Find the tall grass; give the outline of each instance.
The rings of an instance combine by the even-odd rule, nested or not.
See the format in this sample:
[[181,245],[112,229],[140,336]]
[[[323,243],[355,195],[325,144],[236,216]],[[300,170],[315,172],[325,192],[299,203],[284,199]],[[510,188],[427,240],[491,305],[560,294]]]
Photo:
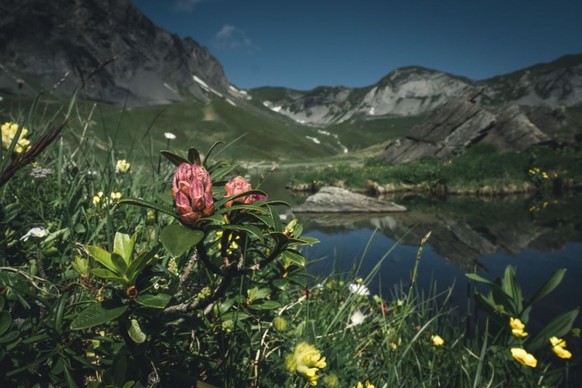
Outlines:
[[[384,387],[420,387],[453,386],[457,387],[554,385],[565,376],[562,370],[551,365],[549,351],[540,356],[540,367],[532,369],[518,364],[509,353],[505,337],[492,330],[487,320],[466,332],[466,317],[455,314],[455,307],[449,304],[449,293],[423,292],[416,289],[416,275],[427,239],[420,241],[415,265],[407,286],[397,285],[391,295],[371,295],[369,287],[390,251],[378,260],[371,273],[361,274],[361,264],[367,249],[351,271],[313,280],[300,264],[302,256],[293,252],[279,259],[271,270],[253,272],[232,282],[233,291],[201,311],[142,318],[139,307],[128,317],[141,319],[146,342],[136,342],[125,322],[110,321],[84,330],[75,329],[73,323],[84,305],[119,294],[113,282],[79,270],[87,255],[87,246],[113,247],[117,231],[139,236],[137,250],[157,245],[170,217],[138,207],[117,205],[110,193],[121,193],[121,198],[134,198],[154,203],[169,202],[169,180],[174,168],[159,161],[155,143],[168,143],[146,125],[143,138],[122,149],[116,145],[126,135],[121,115],[118,122],[99,121],[98,107],[87,106],[64,113],[70,120],[61,137],[36,157],[33,164],[22,165],[0,192],[2,234],[0,238],[0,383],[4,385],[39,386],[166,386],[178,384],[236,387],[241,386],[281,387],[306,386],[305,372],[298,368],[289,370],[286,360],[298,343],[305,342],[314,346],[326,360],[326,367],[317,368],[317,382],[326,387],[353,387],[359,383]],[[42,116],[3,112],[2,120],[15,120],[31,129],[33,143],[63,118],[59,114]],[[176,257],[164,249],[157,251],[156,264],[144,270],[144,282],[171,289],[172,283],[165,283]],[[196,282],[208,276],[203,267],[183,288],[196,296],[206,291]],[[119,159],[130,161],[132,168],[126,173],[115,170]],[[189,272],[196,262],[194,254],[179,266]],[[108,137],[97,138],[94,127],[103,125]],[[47,234],[25,237],[34,228],[43,228]],[[4,153],[5,161],[16,156]]]

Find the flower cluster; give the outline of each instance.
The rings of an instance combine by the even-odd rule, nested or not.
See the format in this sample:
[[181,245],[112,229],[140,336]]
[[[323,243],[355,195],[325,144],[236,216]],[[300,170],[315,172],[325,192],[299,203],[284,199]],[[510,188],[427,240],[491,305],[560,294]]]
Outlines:
[[[173,178],[172,191],[172,195],[177,212],[182,222],[189,225],[194,225],[199,218],[213,214],[215,209],[214,202],[212,195],[212,184],[210,175],[205,168],[196,164],[183,163],[178,166]],[[251,185],[242,176],[237,176],[226,183],[225,188],[224,197],[239,196],[225,203],[225,207],[230,207],[235,203],[239,203],[247,205],[259,200],[266,199],[266,195],[258,193],[243,195],[239,195],[251,190]]]
[[115,168],[116,173],[126,173],[130,171],[131,165],[127,160],[123,159],[119,160],[118,160],[116,164],[116,170]]
[[512,334],[514,336],[518,338],[525,338],[528,334],[528,333],[524,331],[526,325],[522,323],[520,319],[516,318],[510,317],[509,323],[511,328]]
[[308,380],[311,385],[313,386],[317,385],[317,381],[318,377],[317,372],[326,366],[325,357],[321,357],[320,352],[312,345],[302,341],[301,343],[297,344],[294,350],[294,353],[287,355],[285,359],[286,368],[291,372],[296,372]]
[[[100,204],[104,197],[104,191],[100,191],[96,194],[98,195],[93,196],[92,201],[93,205],[97,206]],[[122,195],[120,192],[111,192],[109,197],[109,201],[114,202],[112,201],[117,201],[121,199]]]
[[533,167],[528,170],[528,177],[535,185],[540,186],[545,184],[551,180],[549,179],[557,179],[559,176],[558,172],[555,171],[549,172],[541,170],[539,167]]
[[566,344],[565,340],[557,338],[558,337],[552,336],[549,340],[552,346],[552,351],[560,358],[565,359],[569,359],[572,357],[572,353],[569,351],[564,348],[566,348]]
[[[6,122],[1,126],[2,140],[2,144],[4,148],[9,149],[10,146],[15,139],[17,133],[19,128],[18,124],[10,122]],[[28,132],[28,128],[22,128],[18,138],[15,145],[14,150],[17,153],[21,153],[29,146],[30,142],[29,140],[25,138],[25,137]]]

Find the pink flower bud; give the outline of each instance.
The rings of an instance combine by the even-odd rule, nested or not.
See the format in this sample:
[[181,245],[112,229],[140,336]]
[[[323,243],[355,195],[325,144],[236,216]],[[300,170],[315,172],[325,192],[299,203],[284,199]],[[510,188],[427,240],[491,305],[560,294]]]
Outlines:
[[210,215],[214,213],[214,204],[212,196],[212,184],[210,176],[207,170],[200,166],[195,164],[182,163],[178,167],[174,175],[172,187],[172,195],[178,215],[185,224],[193,225],[200,217]]
[[[233,178],[225,184],[225,197],[233,196],[252,190],[251,184],[247,182],[245,178],[241,176],[238,176]],[[239,202],[237,203],[247,204],[247,205],[259,200],[266,199],[266,195],[258,194],[250,194],[245,196],[239,197],[226,203],[225,206],[228,207],[232,206],[233,202]]]

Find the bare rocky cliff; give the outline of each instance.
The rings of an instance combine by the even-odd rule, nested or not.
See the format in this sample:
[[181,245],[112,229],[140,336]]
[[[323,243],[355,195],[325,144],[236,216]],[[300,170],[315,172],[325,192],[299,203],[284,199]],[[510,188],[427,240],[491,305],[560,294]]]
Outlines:
[[550,63],[535,65],[513,73],[481,81],[476,81],[437,71],[415,66],[394,70],[374,85],[362,88],[330,87],[320,87],[310,91],[299,91],[280,88],[262,88],[251,90],[251,94],[262,100],[265,106],[298,122],[316,126],[323,126],[340,123],[349,120],[359,120],[372,119],[382,116],[413,116],[430,112],[444,103],[450,98],[481,92],[476,101],[485,107],[498,107],[502,105],[516,105],[524,107],[539,107],[572,106],[582,103],[582,54],[562,57]]
[[169,103],[194,97],[205,99],[209,88],[220,91],[228,89],[228,82],[221,65],[206,49],[190,38],[183,39],[157,26],[147,18],[128,0],[3,0],[0,4],[0,89],[13,93],[19,92],[34,95],[43,90],[48,90],[66,75],[65,80],[54,90],[57,95],[66,96],[96,69],[103,67],[91,76],[84,89],[85,96],[92,99],[115,103],[135,105]]

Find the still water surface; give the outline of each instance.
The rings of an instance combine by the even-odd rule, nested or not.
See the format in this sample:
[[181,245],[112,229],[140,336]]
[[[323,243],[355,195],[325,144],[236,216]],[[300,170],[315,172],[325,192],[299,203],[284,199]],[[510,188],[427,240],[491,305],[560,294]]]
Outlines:
[[[514,265],[525,298],[531,297],[553,271],[562,268],[568,269],[560,286],[533,308],[532,321],[542,324],[558,314],[582,305],[582,194],[576,193],[558,197],[518,197],[491,199],[482,199],[470,197],[424,198],[410,195],[389,199],[408,207],[408,212],[377,215],[296,215],[304,226],[304,234],[318,238],[320,243],[304,251],[309,261],[309,272],[323,278],[331,273],[350,271],[355,263],[362,260],[357,276],[366,277],[382,257],[388,255],[370,284],[372,291],[388,297],[396,284],[408,284],[416,259],[418,247],[422,238],[428,231],[433,232],[421,256],[417,285],[427,291],[432,283],[440,292],[452,288],[452,303],[462,311],[467,307],[468,280],[463,274],[476,271],[482,276],[491,280],[501,276],[507,265]],[[267,179],[263,188],[272,198],[283,199],[294,205],[302,202],[305,198],[283,191],[285,177],[277,179]],[[575,327],[582,327],[582,318],[578,317]]]

